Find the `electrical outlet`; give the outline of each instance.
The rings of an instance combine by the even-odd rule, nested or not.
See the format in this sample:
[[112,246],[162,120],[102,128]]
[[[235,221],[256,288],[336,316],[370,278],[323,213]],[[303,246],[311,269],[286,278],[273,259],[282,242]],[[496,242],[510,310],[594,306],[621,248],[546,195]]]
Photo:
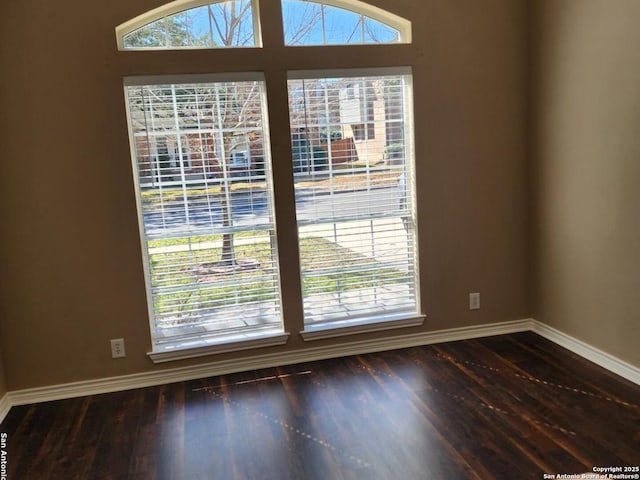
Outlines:
[[472,310],[480,309],[480,293],[470,293],[469,296],[469,309]]
[[112,358],[121,358],[126,356],[124,339],[120,338],[120,339],[110,339],[111,347]]

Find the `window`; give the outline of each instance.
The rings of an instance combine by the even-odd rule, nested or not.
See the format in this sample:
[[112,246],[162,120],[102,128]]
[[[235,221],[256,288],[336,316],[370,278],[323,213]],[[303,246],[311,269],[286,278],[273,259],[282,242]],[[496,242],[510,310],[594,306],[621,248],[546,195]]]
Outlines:
[[[117,27],[116,31],[119,48],[127,50],[154,49],[256,47],[261,46],[257,0],[227,0],[212,2],[180,1],[171,3],[135,18]],[[282,0],[282,10],[285,40],[285,46],[410,43],[411,39],[410,23],[402,18],[357,0],[328,0],[322,3],[305,0]]]
[[[257,0],[178,0],[116,27],[120,50],[161,50],[151,55],[129,52],[127,58],[139,57],[147,76],[125,76],[125,92],[153,345],[150,357],[157,362],[218,352],[285,343],[293,325],[303,325],[302,337],[307,340],[356,332],[422,324],[418,291],[413,169],[412,76],[410,67],[389,67],[373,47],[359,44],[410,43],[409,21],[357,0],[261,2],[260,7],[271,16],[282,14],[284,33],[260,28]],[[292,54],[300,44],[322,49],[326,45],[344,45],[367,57],[368,69],[345,69],[329,55],[320,55],[318,70],[307,70],[311,58]],[[173,49],[208,48],[206,55],[184,55],[189,69],[212,74],[182,74]],[[275,105],[277,124],[268,126],[267,98],[288,99],[288,122],[284,102]],[[268,66],[282,61],[274,52],[287,56],[287,81]],[[218,47],[259,47],[230,58]],[[237,73],[215,73],[216,65],[233,66]],[[300,289],[280,291],[281,280]],[[272,183],[272,164],[278,173],[276,186]],[[273,164],[270,137],[275,134]],[[290,248],[279,250],[279,240]],[[277,229],[274,219],[285,220]]]
[[[170,9],[162,8],[126,23],[118,27],[118,41],[121,49],[162,49],[195,48],[251,47],[260,45],[256,34],[253,2],[249,0],[231,0],[204,4],[186,10],[174,12],[176,3],[169,4]],[[184,3],[180,1],[177,8]]]
[[[407,70],[392,69],[381,74],[368,74],[353,78],[358,72],[348,72],[348,77],[325,77],[313,72],[292,72],[288,81],[293,151],[300,143],[300,132],[304,132],[306,139],[306,168],[295,174],[297,218],[300,242],[305,328],[310,331],[338,326],[353,325],[363,320],[367,323],[417,314],[415,241],[413,231],[412,195],[404,186],[404,178],[412,176],[411,119],[409,108],[411,75]],[[370,101],[374,105],[372,122],[380,132],[355,145],[354,118],[363,115],[360,106]],[[391,161],[385,157],[385,150],[391,142],[399,147],[398,156]],[[333,132],[340,132],[340,140],[330,140]],[[386,132],[395,132],[395,136],[387,139]],[[318,151],[324,152],[320,159],[314,153]]]
[[[247,80],[223,81],[196,79],[186,82],[164,82],[162,77],[150,79],[128,78],[126,89],[141,218],[155,349],[160,350],[206,343],[212,339],[234,341],[282,332],[278,271],[275,255],[275,237],[269,169],[269,154],[264,103],[264,83],[262,79]],[[184,158],[183,152],[190,151],[190,163],[173,161],[169,151],[178,152],[178,158]]]
[[[322,3],[305,0],[282,0],[282,9],[285,40],[285,44],[290,46],[301,45],[337,45],[362,44],[406,43],[410,42],[408,24],[405,20],[361,2],[329,1]],[[346,6],[351,8],[358,7],[367,13],[356,12],[341,6]]]

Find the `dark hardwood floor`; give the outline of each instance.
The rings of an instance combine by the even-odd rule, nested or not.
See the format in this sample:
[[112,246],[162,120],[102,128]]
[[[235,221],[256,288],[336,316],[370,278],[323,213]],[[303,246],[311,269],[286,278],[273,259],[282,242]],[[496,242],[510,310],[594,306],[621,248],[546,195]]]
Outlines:
[[592,471],[593,466],[636,466],[640,464],[640,387],[602,369],[530,332],[323,361],[122,392],[13,408],[0,428],[8,437],[7,473],[9,479],[275,479],[400,479],[542,479],[544,474],[574,474]]

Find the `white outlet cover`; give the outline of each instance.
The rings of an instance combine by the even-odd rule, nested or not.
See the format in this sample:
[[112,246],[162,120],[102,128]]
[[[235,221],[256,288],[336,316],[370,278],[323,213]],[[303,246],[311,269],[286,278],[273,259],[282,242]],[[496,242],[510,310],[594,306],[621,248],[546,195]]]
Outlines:
[[120,339],[110,339],[111,347],[112,358],[122,358],[126,356],[125,348],[124,339],[120,338]]
[[480,293],[475,292],[477,293],[470,293],[469,296],[469,309],[472,310],[480,309]]

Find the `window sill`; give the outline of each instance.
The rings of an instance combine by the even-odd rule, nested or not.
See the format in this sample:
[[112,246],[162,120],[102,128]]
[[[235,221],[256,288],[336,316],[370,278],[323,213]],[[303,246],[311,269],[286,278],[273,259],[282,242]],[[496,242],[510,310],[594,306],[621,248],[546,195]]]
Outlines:
[[416,314],[413,316],[402,315],[398,315],[382,317],[376,320],[366,319],[349,320],[326,323],[319,325],[308,325],[300,334],[305,341],[310,341],[343,336],[400,328],[422,326],[426,317],[425,315]]
[[197,342],[189,342],[187,345],[183,344],[168,344],[160,346],[156,346],[155,350],[147,354],[154,363],[161,363],[223,353],[266,347],[283,345],[288,341],[289,333],[277,332],[279,333],[268,333],[259,335],[245,336],[236,336],[220,340],[208,341],[204,340]]

